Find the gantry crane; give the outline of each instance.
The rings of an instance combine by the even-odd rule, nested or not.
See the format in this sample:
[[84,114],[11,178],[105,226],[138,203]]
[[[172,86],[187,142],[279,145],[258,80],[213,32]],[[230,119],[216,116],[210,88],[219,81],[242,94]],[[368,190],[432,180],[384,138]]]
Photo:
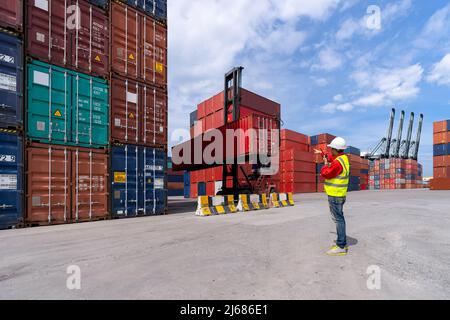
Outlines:
[[410,116],[408,130],[406,138],[402,140],[403,129],[405,117],[405,111],[401,112],[400,120],[399,124],[397,138],[392,140],[392,136],[395,120],[396,109],[392,108],[391,112],[389,124],[386,136],[382,139],[370,153],[365,156],[366,159],[372,160],[393,158],[412,159],[417,160],[419,151],[424,115],[420,114],[419,122],[417,132],[416,140],[412,142],[412,137],[414,125],[415,114],[412,112]]

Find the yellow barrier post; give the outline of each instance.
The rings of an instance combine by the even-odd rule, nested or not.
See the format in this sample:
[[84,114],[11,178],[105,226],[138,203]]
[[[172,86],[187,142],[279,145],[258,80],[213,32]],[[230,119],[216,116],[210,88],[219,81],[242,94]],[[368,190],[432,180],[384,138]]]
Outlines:
[[281,206],[281,205],[278,198],[278,194],[277,193],[273,193],[270,195],[271,205],[272,207],[276,208],[280,208]]
[[285,207],[289,206],[288,201],[287,194],[283,193],[281,194],[279,194],[279,199],[282,206]]
[[260,194],[260,202],[263,209],[269,209],[269,204],[267,199],[267,195],[266,194],[262,194],[261,196]]
[[225,198],[222,196],[215,196],[217,197],[212,197],[211,201],[212,207],[214,213],[220,215],[225,214],[227,213],[225,209]]
[[201,196],[199,197],[198,198],[198,205],[196,213],[197,216],[209,216],[213,215],[213,213],[210,206],[210,198],[207,196]]
[[288,204],[291,206],[295,206],[295,204],[294,200],[293,195],[292,193],[288,193],[287,195],[288,199]]
[[247,212],[251,211],[251,209],[249,205],[248,196],[248,195],[241,194],[239,197],[239,199],[238,210],[242,212]]
[[225,206],[226,210],[230,213],[237,213],[238,211],[238,210],[235,205],[234,198],[234,196],[233,195],[229,195],[225,197]]

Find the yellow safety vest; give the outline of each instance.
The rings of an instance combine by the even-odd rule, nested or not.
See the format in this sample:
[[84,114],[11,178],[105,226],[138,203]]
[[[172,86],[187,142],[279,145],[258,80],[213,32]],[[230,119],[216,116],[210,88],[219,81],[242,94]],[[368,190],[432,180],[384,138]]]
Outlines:
[[346,155],[342,155],[335,159],[339,161],[343,168],[342,174],[333,179],[325,180],[325,190],[328,196],[337,197],[346,197],[348,189],[350,178],[350,165],[348,157]]

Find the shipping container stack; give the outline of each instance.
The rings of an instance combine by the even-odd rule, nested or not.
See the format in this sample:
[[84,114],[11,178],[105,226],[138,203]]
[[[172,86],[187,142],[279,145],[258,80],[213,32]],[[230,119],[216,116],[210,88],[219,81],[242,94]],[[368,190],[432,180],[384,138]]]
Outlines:
[[382,159],[371,162],[369,172],[369,189],[374,190],[385,190],[408,189],[412,189],[423,188],[422,175],[423,170],[421,165],[416,160],[410,159],[399,159],[394,158],[390,159]]
[[0,6],[0,230],[14,227],[23,222],[24,182],[23,133],[23,18],[23,1],[13,0],[15,1],[7,1]]
[[281,132],[280,165],[280,174],[281,172],[279,183],[276,184],[279,192],[286,193],[315,193],[317,188],[316,181],[316,165],[314,159],[314,154],[310,147],[310,137],[290,130],[283,129]]
[[[25,128],[26,134],[26,225],[44,225],[80,222],[105,219],[109,218],[108,203],[108,180],[109,111],[109,85],[107,79],[109,71],[109,19],[105,7],[106,1],[67,0],[69,1],[25,1],[26,9],[26,23],[24,28],[26,44],[25,52],[26,56]],[[79,19],[72,19],[70,7],[76,5],[80,14]]]
[[360,190],[363,191],[368,190],[369,188],[369,169],[370,161],[366,159],[362,158],[361,157],[361,162],[360,181]]
[[[191,139],[212,129],[216,129],[225,125],[224,104],[224,94],[221,92],[206,100],[200,103],[195,111],[191,113],[190,121]],[[241,90],[240,117],[241,124],[250,123],[250,121],[244,121],[253,117],[280,117],[281,113],[281,106],[277,103],[242,88]],[[190,192],[191,198],[196,198],[199,196],[214,196],[222,188],[223,172],[222,166],[202,170],[192,171],[190,174]],[[241,164],[238,173],[238,179],[241,184],[247,184],[244,173],[249,176],[252,172],[252,165],[248,164]],[[230,177],[227,183],[229,188],[232,186],[232,181]],[[232,122],[230,117],[227,122]]]
[[360,191],[361,189],[361,182],[362,174],[361,176],[362,164],[363,162],[361,156],[361,152],[358,148],[350,146],[345,152],[349,158],[350,168],[349,192],[356,191]]
[[111,120],[111,214],[113,218],[119,218],[165,214],[167,209],[167,146],[168,124],[167,57],[167,0],[135,1],[128,0],[123,3],[111,1],[109,6],[110,18],[110,52]]
[[430,188],[433,190],[450,190],[450,120],[434,122],[434,154],[433,161],[434,171],[434,175],[433,179],[430,184]]

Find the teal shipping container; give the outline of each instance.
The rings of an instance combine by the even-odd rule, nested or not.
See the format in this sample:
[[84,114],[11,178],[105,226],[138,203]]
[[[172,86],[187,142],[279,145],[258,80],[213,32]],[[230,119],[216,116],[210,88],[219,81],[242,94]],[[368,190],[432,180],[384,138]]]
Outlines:
[[27,137],[31,140],[43,143],[58,144],[91,148],[102,148],[107,146],[109,142],[109,85],[105,80],[37,61],[27,64],[28,83],[27,88]]

